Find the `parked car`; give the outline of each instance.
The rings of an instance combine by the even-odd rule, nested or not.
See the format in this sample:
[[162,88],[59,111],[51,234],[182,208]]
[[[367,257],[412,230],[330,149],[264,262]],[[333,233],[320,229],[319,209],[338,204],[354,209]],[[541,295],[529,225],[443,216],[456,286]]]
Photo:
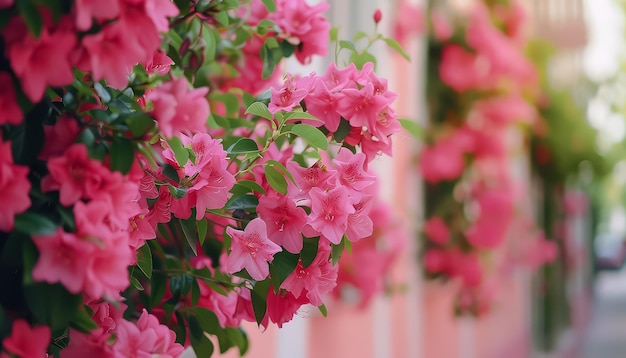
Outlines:
[[612,233],[604,233],[597,236],[594,241],[595,257],[595,264],[597,269],[603,270],[616,270],[621,269],[626,261],[626,242],[623,235]]

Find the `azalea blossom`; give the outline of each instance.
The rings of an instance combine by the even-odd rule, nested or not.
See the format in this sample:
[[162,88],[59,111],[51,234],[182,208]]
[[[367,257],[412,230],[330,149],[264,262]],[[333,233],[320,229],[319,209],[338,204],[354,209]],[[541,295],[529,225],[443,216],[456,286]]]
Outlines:
[[282,246],[288,251],[292,253],[298,253],[302,250],[303,242],[301,231],[307,221],[307,215],[303,208],[297,207],[295,202],[290,198],[286,196],[260,196],[257,210],[259,217],[266,222],[269,239],[277,244]]
[[45,357],[51,338],[51,332],[49,327],[45,326],[30,327],[28,323],[22,319],[18,319],[13,322],[11,334],[2,341],[2,347],[13,356],[20,357]]
[[225,272],[230,273],[235,273],[245,268],[253,279],[258,280],[264,280],[269,274],[269,262],[273,261],[273,255],[281,250],[280,246],[268,239],[266,225],[262,219],[256,218],[249,222],[244,231],[235,229],[230,226],[226,228],[226,232],[231,238],[231,250],[225,263],[226,267]]
[[9,232],[14,228],[14,215],[22,213],[28,209],[31,205],[29,194],[32,185],[28,179],[29,167],[14,164],[11,146],[11,142],[4,142],[0,136],[0,195],[3,199],[3,205],[0,206],[0,231]]
[[320,233],[333,244],[339,244],[347,228],[348,216],[356,212],[349,198],[348,190],[341,186],[339,186],[326,192],[314,186],[310,191],[311,201],[311,212],[308,224],[314,230]]

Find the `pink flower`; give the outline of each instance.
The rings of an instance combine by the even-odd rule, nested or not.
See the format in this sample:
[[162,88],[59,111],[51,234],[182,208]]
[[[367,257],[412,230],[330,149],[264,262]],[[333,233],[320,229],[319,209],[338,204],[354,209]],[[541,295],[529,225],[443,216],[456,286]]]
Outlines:
[[312,188],[309,193],[311,197],[311,212],[308,223],[313,229],[321,234],[332,243],[339,244],[343,236],[347,229],[348,216],[356,211],[355,210],[350,199],[346,188],[339,186],[326,192],[316,187]]
[[336,285],[338,270],[338,266],[333,266],[330,260],[330,247],[327,242],[320,240],[317,255],[311,264],[305,268],[300,260],[293,272],[286,278],[281,287],[291,293],[297,298],[301,297],[305,295],[312,305],[318,306],[322,304],[322,295],[331,292]]
[[116,335],[117,337],[113,346],[116,358],[129,357],[151,357],[156,356],[164,358],[168,358],[179,357],[183,351],[183,347],[179,344],[175,342],[176,337],[174,332],[170,330],[167,326],[161,324],[156,317],[150,314],[144,309],[142,314],[136,324],[122,319],[117,321]]
[[267,319],[277,324],[279,328],[282,328],[283,324],[292,320],[293,317],[301,306],[309,303],[309,301],[304,294],[299,297],[296,297],[291,293],[280,289],[278,294],[275,293],[273,288],[271,286],[267,295],[267,312],[262,324],[267,327]]
[[45,140],[43,149],[39,155],[39,159],[48,160],[54,157],[62,156],[68,147],[74,142],[80,131],[76,120],[65,115],[62,115],[53,126],[44,125]]
[[64,232],[62,228],[58,228],[54,234],[47,236],[33,236],[33,242],[37,246],[39,253],[39,258],[32,272],[33,279],[36,281],[42,281],[50,283],[62,283],[70,293],[80,293],[87,282],[86,268],[90,267],[93,258],[92,253],[96,249],[95,245],[82,239],[75,234]]
[[[43,96],[46,86],[62,86],[72,83],[74,76],[70,59],[70,55],[76,44],[76,33],[68,26],[59,25],[55,31],[44,27],[39,37],[35,38],[29,33],[18,42],[11,45],[7,52],[12,68],[19,79],[24,92],[32,102],[38,102]],[[62,18],[61,25],[65,22],[68,18]]]
[[501,126],[516,122],[522,122],[531,123],[536,116],[537,115],[535,109],[519,95],[511,95],[492,98],[477,102],[475,106],[477,112],[487,123],[485,124],[492,124],[497,126]]
[[361,128],[375,128],[379,115],[390,103],[390,99],[377,93],[372,83],[367,83],[360,89],[351,89],[353,88],[344,89],[341,93],[341,98],[338,104],[337,111],[342,116],[350,122],[351,126]]
[[368,194],[366,190],[372,187],[376,182],[376,177],[368,173],[365,169],[366,156],[362,153],[352,153],[348,148],[341,148],[337,156],[333,161],[337,165],[334,180],[336,186],[342,186],[347,189],[354,202],[360,201],[363,196]]
[[296,207],[296,203],[290,198],[286,196],[260,196],[257,211],[260,217],[266,223],[269,239],[277,244],[282,246],[288,251],[292,253],[298,253],[302,250],[303,242],[301,231],[307,221],[307,213],[300,207]]
[[24,319],[18,319],[13,322],[13,325],[11,335],[2,341],[2,347],[11,354],[17,357],[46,357],[46,353],[51,337],[51,332],[49,327],[45,326],[40,326],[32,328],[29,325]]
[[281,251],[281,247],[269,240],[267,236],[267,231],[265,222],[258,217],[249,222],[244,231],[234,229],[230,226],[226,228],[226,233],[232,238],[231,247],[231,251],[227,258],[225,272],[230,273],[235,273],[245,268],[253,279],[258,280],[264,280],[269,274],[269,264],[273,259],[274,254]]
[[435,37],[438,41],[443,42],[449,39],[453,35],[454,29],[451,24],[450,21],[443,12],[438,9],[434,9],[431,13],[431,20],[433,29],[433,33]]
[[443,245],[447,243],[450,237],[450,233],[448,228],[443,220],[439,217],[432,217],[424,224],[424,232],[429,239],[436,243]]
[[208,88],[204,87],[190,90],[189,84],[185,78],[179,78],[163,84],[155,89],[146,96],[153,104],[153,113],[157,121],[160,130],[166,137],[170,138],[177,132],[202,132],[206,131],[206,121],[209,116],[209,104],[205,97],[208,92]]
[[116,18],[119,14],[120,10],[119,1],[115,0],[106,2],[95,0],[77,0],[74,4],[74,10],[77,28],[82,31],[88,30],[92,24],[92,19],[94,18],[100,22],[104,20],[110,20]]
[[477,200],[480,210],[478,218],[466,232],[467,240],[474,246],[478,248],[493,248],[499,245],[504,239],[513,218],[513,195],[510,190],[502,189],[491,189],[480,192],[477,196]]
[[442,81],[456,91],[461,92],[472,89],[477,89],[489,87],[493,84],[493,77],[489,76],[489,63],[484,60],[479,58],[476,54],[468,52],[458,45],[448,45],[443,48],[441,63],[439,65],[439,74]]
[[69,345],[60,352],[60,358],[90,357],[95,358],[115,358],[115,356],[112,348],[109,344],[109,340],[111,339],[111,332],[103,328],[98,328],[88,333],[83,333],[70,328],[69,331],[69,336],[70,340]]
[[3,142],[0,136],[0,195],[3,203],[0,207],[0,231],[10,232],[14,226],[14,218],[16,214],[24,213],[31,205],[29,194],[31,187],[30,181],[28,179],[28,167],[13,164],[13,160],[10,142]]
[[0,0],[0,9],[4,9],[8,8],[12,6],[14,2],[14,0]]
[[420,154],[419,165],[422,175],[427,182],[434,183],[446,180],[454,180],[461,176],[465,167],[465,161],[463,155],[463,151],[451,141],[447,141],[438,143],[431,147],[424,147]]
[[405,47],[407,44],[407,40],[411,37],[422,34],[424,31],[424,21],[425,17],[422,8],[406,0],[401,0],[399,5],[394,26],[394,38]]
[[281,88],[277,88],[273,87],[270,89],[271,93],[271,99],[268,107],[271,113],[274,114],[280,111],[291,111],[295,107],[299,105],[300,101],[302,101],[309,92],[307,88],[298,87],[298,83],[292,75],[286,74],[287,78]]
[[51,158],[48,162],[49,175],[45,177],[42,182],[42,190],[45,192],[55,190],[59,190],[60,194],[60,202],[65,206],[70,206],[80,199],[93,197],[102,184],[103,178],[108,171],[101,163],[88,157],[87,148],[82,144],[74,144],[67,149],[62,157]]
[[356,242],[373,234],[373,222],[369,215],[373,200],[373,196],[363,196],[359,202],[353,205],[355,211],[348,216],[346,235],[349,241]]
[[294,161],[287,162],[287,168],[294,178],[297,188],[290,187],[290,196],[297,197],[303,196],[307,197],[310,190],[315,187],[325,190],[331,188],[331,180],[334,170],[318,162],[307,168],[302,167]]
[[165,54],[165,52],[159,49],[159,50],[155,51],[153,56],[151,60],[145,64],[144,68],[148,74],[152,74],[156,72],[157,74],[161,75],[165,75],[170,72],[171,65],[175,62]]
[[448,270],[448,262],[447,257],[445,251],[438,249],[429,249],[424,253],[423,258],[423,264],[426,271],[433,274],[438,273],[444,272]]
[[0,125],[7,124],[19,125],[23,119],[23,113],[17,102],[17,99],[11,75],[7,72],[0,72]]

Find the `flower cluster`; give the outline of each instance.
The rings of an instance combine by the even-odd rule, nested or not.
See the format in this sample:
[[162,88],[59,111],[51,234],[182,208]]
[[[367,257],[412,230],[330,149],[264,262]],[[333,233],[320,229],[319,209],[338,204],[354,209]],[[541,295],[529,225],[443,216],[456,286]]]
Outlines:
[[[2,332],[0,356],[117,357],[144,356],[179,357],[186,346],[192,346],[197,356],[210,357],[216,340],[222,353],[234,346],[243,354],[248,345],[241,321],[282,326],[306,303],[325,311],[323,300],[339,284],[339,259],[347,246],[363,242],[371,247],[382,234],[382,215],[373,207],[377,177],[367,166],[380,153],[391,154],[391,137],[401,126],[391,106],[396,95],[388,90],[386,81],[375,74],[373,62],[361,61],[340,69],[333,62],[323,75],[289,76],[280,82],[281,59],[294,55],[302,64],[326,52],[330,25],[322,15],[329,4],[308,5],[304,0],[251,1],[81,0],[72,3],[28,0],[23,3],[1,2],[0,46],[0,197],[0,274],[8,289],[0,293],[0,326],[13,328]],[[379,277],[356,279],[368,298],[381,289]],[[391,251],[375,268],[377,275],[385,271],[394,255]],[[352,265],[369,266],[357,250]],[[363,257],[376,257],[371,249],[363,251]],[[359,58],[373,57],[362,50]]]
[[[534,67],[523,53],[524,40],[516,16],[497,16],[520,10],[516,1],[489,6],[479,2],[462,14],[458,14],[443,6],[435,6],[429,10],[430,54],[433,76],[428,80],[431,90],[427,93],[431,115],[431,125],[427,142],[419,157],[419,168],[425,180],[427,219],[423,228],[424,245],[423,258],[424,268],[428,277],[452,279],[460,283],[456,309],[461,313],[481,314],[487,310],[493,295],[489,293],[506,260],[499,259],[508,239],[534,241],[530,238],[511,235],[510,229],[520,217],[520,206],[515,204],[524,195],[514,180],[511,163],[516,144],[521,134],[517,129],[520,124],[533,124],[538,115],[525,96],[531,95],[538,82]],[[540,262],[528,262],[533,268],[554,258],[547,254]],[[455,27],[461,28],[463,36],[454,36]],[[490,274],[488,267],[496,268]]]

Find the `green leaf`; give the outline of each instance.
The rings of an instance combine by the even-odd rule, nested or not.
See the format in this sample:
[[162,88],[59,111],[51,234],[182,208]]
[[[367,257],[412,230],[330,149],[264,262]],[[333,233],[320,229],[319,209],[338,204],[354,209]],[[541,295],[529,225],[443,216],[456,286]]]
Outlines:
[[331,250],[332,264],[333,266],[337,264],[337,263],[340,259],[344,251],[346,238],[345,239],[345,234],[339,244],[335,245],[336,244],[331,244]]
[[199,321],[195,316],[189,316],[188,318],[190,337],[192,347],[197,357],[211,357],[214,351],[214,347],[213,344],[204,333]]
[[134,113],[127,115],[125,121],[134,137],[139,138],[143,136],[149,129],[153,128],[155,124],[155,120],[151,117],[145,113],[139,112],[134,112]]
[[271,13],[276,11],[276,7],[275,2],[274,0],[262,0],[263,3],[267,10]]
[[273,117],[266,104],[262,102],[254,102],[246,109],[245,114],[251,114],[270,120],[272,120]]
[[154,272],[151,279],[150,284],[150,307],[154,307],[158,306],[161,302],[167,289],[167,274],[159,272]]
[[169,164],[164,164],[162,167],[162,173],[167,177],[177,183],[179,183],[180,179],[177,170]]
[[48,117],[50,108],[45,100],[34,106],[25,116],[23,124],[11,133],[11,141],[14,163],[22,165],[30,165],[36,161],[45,141],[45,135],[43,125],[43,121]]
[[353,52],[350,57],[349,61],[355,64],[356,68],[360,70],[363,68],[364,64],[368,62],[372,62],[374,64],[374,68],[376,67],[377,61],[375,57],[371,54],[367,52],[365,52],[360,54],[357,52]]
[[314,260],[317,255],[319,247],[319,243],[320,237],[314,238],[303,238],[303,247],[300,253],[300,255],[303,267],[308,267]]
[[149,280],[152,276],[153,266],[152,258],[152,254],[150,248],[148,244],[144,243],[144,245],[140,247],[137,251],[137,266],[144,274]]
[[330,41],[332,42],[336,42],[338,39],[338,27],[335,26],[331,28],[329,32]]
[[103,103],[109,103],[112,99],[111,95],[107,90],[100,82],[96,82],[95,84],[94,82],[94,88],[96,91],[102,102]]
[[265,194],[266,193],[262,186],[261,186],[257,183],[253,181],[247,180],[238,180],[236,184],[247,188],[254,192],[257,192],[261,194]]
[[114,137],[110,149],[110,164],[111,170],[118,171],[124,174],[128,173],[133,164],[135,157],[134,153],[135,145],[133,141],[127,138],[123,137]]
[[26,24],[30,32],[37,38],[40,36],[42,30],[43,22],[37,6],[35,2],[30,0],[21,0],[16,2],[18,11]]
[[196,306],[197,305],[201,294],[200,289],[198,282],[198,280],[194,280],[192,284],[191,291],[191,304],[192,306]]
[[351,41],[341,40],[340,39],[339,44],[340,48],[344,49],[348,49],[352,51],[357,51],[354,44]]
[[175,136],[167,140],[167,142],[170,146],[180,167],[184,167],[187,163],[189,159],[189,154],[185,147],[184,147],[182,142],[180,138]]
[[182,220],[184,219],[179,219],[183,233],[188,244],[188,245],[196,256],[197,256],[196,240],[197,238],[195,221],[193,212],[192,215],[189,219]]
[[[241,195],[239,196],[233,196],[225,205],[225,210],[235,210],[240,209],[250,211],[256,211],[259,202],[257,197],[253,195]],[[286,181],[285,184],[286,186]]]
[[303,124],[295,124],[289,131],[303,138],[305,142],[314,147],[323,150],[327,150],[328,146],[328,141],[325,135],[317,128],[309,125]]
[[290,253],[284,250],[283,251],[276,253],[273,260],[270,264],[269,268],[271,280],[275,291],[277,294],[279,292],[280,286],[284,281],[294,270],[297,267],[299,259],[299,255]]
[[222,12],[213,13],[214,18],[222,25],[224,26],[228,26],[229,22],[229,17],[227,12],[225,11],[220,11]]
[[33,314],[37,322],[50,326],[51,330],[54,331],[65,329],[78,313],[79,308],[82,308],[82,300],[81,295],[75,295],[70,293],[60,284],[36,283],[24,286],[24,295],[29,308]]
[[38,236],[51,235],[57,230],[57,225],[48,218],[40,214],[30,212],[26,212],[15,216],[14,226],[14,230],[28,235]]
[[196,222],[197,229],[199,242],[200,242],[200,245],[204,245],[204,241],[205,241],[208,230],[208,222],[206,218],[202,218],[202,219]]
[[204,40],[205,44],[204,51],[205,57],[204,61],[205,63],[209,62],[213,62],[215,59],[217,46],[217,42],[216,38],[214,34],[214,30],[207,23],[203,23],[202,36]]
[[238,97],[233,94],[229,93],[215,93],[210,96],[211,99],[221,102],[226,107],[227,115],[232,116],[236,116],[239,112],[239,101]]
[[145,289],[138,279],[132,275],[130,275],[129,278],[131,283],[133,287],[139,291],[144,291]]
[[71,323],[71,327],[80,331],[80,332],[87,333],[97,328],[98,328],[98,324],[93,320],[91,316],[87,311],[84,306],[82,308],[78,309]]
[[353,40],[356,42],[362,38],[364,38],[368,37],[368,34],[362,31],[360,31],[356,33]]
[[265,175],[268,182],[272,188],[283,195],[287,193],[287,182],[285,178],[275,167],[270,165],[265,165]]
[[285,122],[289,120],[297,119],[301,120],[303,119],[316,121],[320,122],[324,122],[322,120],[306,112],[303,112],[298,111],[294,112],[291,112],[286,114],[284,117],[282,122]]
[[282,173],[284,175],[293,183],[295,184],[295,181],[293,177],[289,172],[286,167],[279,162],[275,160],[268,160],[266,164],[267,165],[277,167]]
[[326,304],[321,304],[323,305],[318,306],[319,311],[320,311],[323,316],[323,317],[327,317],[328,311],[327,313],[327,309],[325,305]]
[[251,302],[252,304],[256,322],[260,325],[265,315],[267,308],[267,295],[272,282],[268,279],[264,280],[255,283],[252,291],[251,292]]
[[258,144],[253,140],[249,138],[241,138],[234,143],[226,150],[228,154],[239,154],[255,152],[259,152]]
[[398,120],[404,129],[409,133],[416,139],[420,140],[424,138],[424,134],[423,129],[420,125],[412,120],[408,119],[400,118]]
[[397,41],[391,38],[384,38],[385,43],[389,46],[395,50],[403,57],[408,61],[410,62],[411,61],[410,57],[402,47]]
[[352,127],[348,121],[342,118],[341,118],[338,129],[337,130],[334,134],[333,137],[336,142],[342,142],[347,136],[349,134]]

